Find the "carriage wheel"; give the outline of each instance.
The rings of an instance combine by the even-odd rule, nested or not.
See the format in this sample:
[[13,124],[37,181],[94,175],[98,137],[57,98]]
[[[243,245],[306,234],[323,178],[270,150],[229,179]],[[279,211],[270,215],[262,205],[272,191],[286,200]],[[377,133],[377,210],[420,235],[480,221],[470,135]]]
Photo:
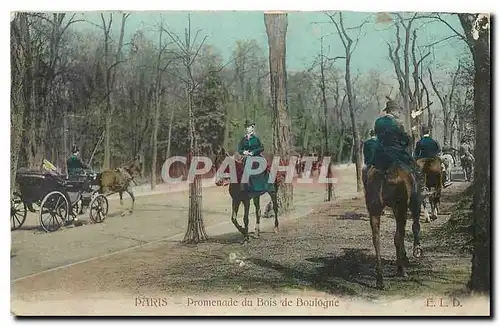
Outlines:
[[45,196],[40,206],[40,224],[46,232],[52,232],[58,230],[66,221],[68,217],[69,213],[69,204],[67,199],[62,193],[57,191],[53,191]]
[[107,216],[108,210],[108,201],[105,195],[100,194],[93,198],[89,206],[89,215],[91,220],[95,223],[102,223]]
[[27,209],[26,205],[22,200],[20,194],[19,194],[15,192],[12,196],[11,199],[11,231],[19,228],[24,224],[27,214]]

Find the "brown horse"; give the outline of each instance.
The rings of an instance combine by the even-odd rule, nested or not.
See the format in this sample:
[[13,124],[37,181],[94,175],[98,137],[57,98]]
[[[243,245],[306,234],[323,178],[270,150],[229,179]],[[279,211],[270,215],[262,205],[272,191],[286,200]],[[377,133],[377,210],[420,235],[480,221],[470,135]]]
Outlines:
[[[441,192],[443,184],[443,175],[441,163],[441,159],[438,157],[433,157],[431,158],[424,158],[417,160],[417,165],[424,175],[424,183],[426,188],[427,188],[431,191],[424,196],[422,203],[424,210],[425,222],[429,223],[431,219],[436,220],[438,216],[440,200],[441,196]],[[429,217],[427,202],[431,209],[431,216]]]
[[[249,240],[248,226],[249,222],[249,218],[250,200],[253,200],[256,212],[256,221],[255,234],[258,238],[260,234],[260,219],[261,215],[260,208],[260,197],[263,193],[251,193],[244,187],[241,181],[244,169],[244,161],[240,155],[236,153],[231,157],[224,148],[220,147],[215,154],[214,166],[218,170],[226,158],[234,159],[235,163],[237,182],[229,182],[229,193],[232,199],[232,207],[231,220],[239,232],[243,234],[245,241]],[[270,195],[273,206],[274,216],[275,221],[274,226],[275,233],[278,233],[279,228],[278,213],[278,204],[277,191],[280,184],[284,179],[283,174],[278,172],[274,185],[274,189],[266,192]],[[241,202],[244,206],[244,226],[242,229],[237,220],[237,215]],[[218,176],[216,176],[216,185],[222,186],[227,183]],[[266,158],[268,171],[273,159],[270,158]]]
[[[123,209],[123,192],[127,192],[133,201],[129,212],[132,213],[134,208],[135,198],[131,185],[131,181],[135,183],[134,178],[137,176],[141,176],[142,163],[139,158],[136,158],[119,168],[107,170],[97,174],[98,183],[100,187],[99,192],[107,196],[115,193],[119,193],[120,199],[120,205]],[[123,211],[121,215],[125,214]]]
[[420,257],[422,253],[422,249],[420,245],[420,210],[421,204],[420,195],[416,181],[410,172],[400,167],[392,165],[385,174],[373,167],[368,168],[367,172],[363,174],[363,182],[365,186],[365,200],[368,212],[369,212],[373,243],[376,254],[376,283],[378,288],[383,288],[384,286],[381,257],[380,238],[380,222],[381,216],[385,207],[392,207],[396,222],[396,230],[394,238],[394,242],[396,249],[396,254],[397,276],[406,276],[405,267],[408,261],[404,244],[407,215],[408,208],[410,209],[413,220],[412,230],[413,234],[413,253],[414,257]]

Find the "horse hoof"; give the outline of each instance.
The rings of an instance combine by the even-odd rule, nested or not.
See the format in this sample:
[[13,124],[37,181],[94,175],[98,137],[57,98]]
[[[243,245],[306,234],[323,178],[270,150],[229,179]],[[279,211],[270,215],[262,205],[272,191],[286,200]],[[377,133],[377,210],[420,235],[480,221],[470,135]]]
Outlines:
[[385,288],[384,282],[381,280],[377,280],[376,287],[376,288],[380,290],[384,290]]
[[123,212],[119,215],[123,217],[124,215],[125,217],[125,212]]
[[256,229],[255,232],[255,237],[258,238],[260,237],[260,231]]
[[423,252],[422,248],[419,246],[418,246],[414,248],[413,252],[413,256],[416,258],[420,258],[422,256]]
[[279,228],[278,227],[274,227],[274,233],[277,234],[279,233]]

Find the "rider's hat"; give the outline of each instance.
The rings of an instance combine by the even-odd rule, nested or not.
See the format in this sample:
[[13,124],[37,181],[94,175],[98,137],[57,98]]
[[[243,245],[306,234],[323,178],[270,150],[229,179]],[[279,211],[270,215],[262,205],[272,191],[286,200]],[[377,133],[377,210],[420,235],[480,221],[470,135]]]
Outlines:
[[375,131],[372,129],[370,129],[369,134],[370,138],[371,137],[375,136]]
[[255,128],[255,122],[248,120],[245,121],[245,126],[244,124],[245,128],[246,128],[250,126],[254,126]]
[[402,109],[401,108],[396,101],[390,100],[386,102],[386,107],[382,110],[389,113],[398,110]]
[[77,146],[75,145],[73,145],[72,148],[72,154],[79,152],[79,150]]

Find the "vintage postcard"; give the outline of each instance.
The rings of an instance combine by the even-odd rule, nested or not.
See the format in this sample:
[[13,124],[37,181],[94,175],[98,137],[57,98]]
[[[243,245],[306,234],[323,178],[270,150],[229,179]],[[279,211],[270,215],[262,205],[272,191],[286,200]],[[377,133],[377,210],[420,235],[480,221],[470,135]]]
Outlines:
[[14,316],[235,316],[490,316],[491,218],[491,124],[490,13],[307,11],[95,11],[79,12],[19,11],[11,13],[10,32],[11,85],[10,100],[10,196],[11,200],[10,309]]

